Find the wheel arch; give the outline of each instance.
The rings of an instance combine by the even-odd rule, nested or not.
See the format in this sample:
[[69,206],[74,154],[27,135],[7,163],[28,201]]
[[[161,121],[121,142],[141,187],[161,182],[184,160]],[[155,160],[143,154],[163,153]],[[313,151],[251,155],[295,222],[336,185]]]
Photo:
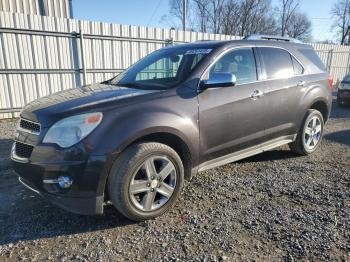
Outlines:
[[327,121],[329,117],[329,109],[325,100],[320,99],[315,101],[310,105],[309,109],[313,109],[318,110],[322,114],[324,121],[324,122],[328,122]]
[[186,180],[190,180],[192,176],[193,158],[190,149],[185,141],[179,136],[175,134],[168,132],[153,132],[155,133],[148,134],[141,137],[132,142],[129,146],[136,143],[149,142],[156,142],[164,144],[172,148],[180,157],[182,161],[184,168],[184,172],[185,172],[184,176]]
[[104,184],[103,188],[105,197],[105,200],[109,200],[108,190],[106,186],[110,175],[110,171],[114,163],[120,154],[129,147],[137,143],[148,142],[156,142],[164,144],[172,148],[178,154],[181,159],[184,166],[184,176],[185,180],[190,181],[196,171],[197,170],[193,170],[193,153],[190,149],[186,142],[178,135],[168,131],[155,131],[150,133],[135,137],[134,139],[129,141],[128,143],[118,150],[118,154],[110,159],[109,167],[104,180]]
[[326,123],[329,118],[330,112],[332,104],[332,96],[329,92],[329,88],[319,83],[318,84],[314,84],[309,87],[308,87],[301,100],[300,101],[300,105],[303,111],[306,115],[307,110],[312,109],[314,109],[320,111]]

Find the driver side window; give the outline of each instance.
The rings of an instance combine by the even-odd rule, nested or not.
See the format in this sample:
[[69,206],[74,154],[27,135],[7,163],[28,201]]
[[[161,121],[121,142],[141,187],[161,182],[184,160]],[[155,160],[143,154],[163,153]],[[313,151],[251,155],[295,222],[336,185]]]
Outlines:
[[241,49],[237,49],[229,52],[219,59],[212,67],[209,73],[209,79],[212,74],[217,73],[232,73],[236,76],[237,84],[241,84],[255,82],[257,79],[257,71],[255,59],[254,54],[252,48],[243,48]]

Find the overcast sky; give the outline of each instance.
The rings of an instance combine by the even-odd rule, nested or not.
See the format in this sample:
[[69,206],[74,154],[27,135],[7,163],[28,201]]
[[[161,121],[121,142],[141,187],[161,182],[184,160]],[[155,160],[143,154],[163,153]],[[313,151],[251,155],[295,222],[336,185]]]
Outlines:
[[[168,0],[97,0],[73,0],[73,10],[75,18],[89,20],[115,23],[161,27],[169,27],[169,25],[163,22],[161,18],[163,15],[167,15],[169,12]],[[334,35],[331,31],[331,17],[329,13],[332,6],[336,0],[301,0],[301,4],[300,8],[303,12],[307,13],[311,20],[313,25],[313,38],[316,40],[324,40],[331,39]],[[277,0],[273,0],[273,4],[279,1]]]

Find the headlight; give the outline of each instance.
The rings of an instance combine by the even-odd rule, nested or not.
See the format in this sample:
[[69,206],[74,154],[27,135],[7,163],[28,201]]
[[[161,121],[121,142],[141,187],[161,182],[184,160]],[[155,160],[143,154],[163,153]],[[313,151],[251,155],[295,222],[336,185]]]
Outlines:
[[71,146],[79,142],[93,131],[100,123],[102,120],[103,114],[99,112],[97,113],[91,113],[73,116],[71,117],[65,118],[55,123],[48,131],[43,141],[45,143],[55,143],[61,147],[66,148]]

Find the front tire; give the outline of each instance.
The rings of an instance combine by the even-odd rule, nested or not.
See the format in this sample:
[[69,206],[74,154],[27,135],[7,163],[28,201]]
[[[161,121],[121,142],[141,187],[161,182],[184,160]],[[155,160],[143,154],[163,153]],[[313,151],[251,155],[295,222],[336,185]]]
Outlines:
[[184,180],[184,170],[182,162],[179,156],[173,149],[166,145],[152,142],[153,143],[143,143],[135,144],[125,150],[120,156],[114,164],[109,175],[108,186],[109,195],[113,204],[121,214],[134,221],[141,221],[155,218],[163,214],[173,206],[181,191]]
[[307,155],[311,154],[316,151],[322,140],[324,128],[324,122],[323,115],[317,110],[309,109],[306,116],[302,126],[298,132],[297,137],[295,141],[289,144],[290,149],[294,152],[301,155]]

